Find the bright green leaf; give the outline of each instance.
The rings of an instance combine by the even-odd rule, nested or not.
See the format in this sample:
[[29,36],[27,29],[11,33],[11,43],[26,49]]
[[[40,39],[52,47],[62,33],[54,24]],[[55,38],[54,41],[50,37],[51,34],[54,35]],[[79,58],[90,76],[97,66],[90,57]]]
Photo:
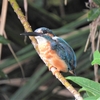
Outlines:
[[86,20],[90,21],[96,19],[100,14],[100,8],[93,8],[95,9],[91,9],[88,14],[88,19]]
[[87,89],[88,88],[83,87],[79,90],[79,92],[86,91],[88,97],[89,96],[95,96],[91,93],[92,92]]
[[97,99],[100,97],[98,96],[91,96],[83,99],[85,100],[100,100],[100,99]]
[[86,91],[87,96],[92,96],[94,95],[90,92]]
[[93,55],[93,60],[91,64],[94,65],[95,64],[99,64],[100,66],[100,54],[98,50],[96,50]]
[[93,0],[96,4],[100,6],[100,0]]
[[100,100],[100,96],[99,98],[96,100]]
[[79,91],[79,92],[86,91],[86,90],[83,86]]
[[76,77],[70,76],[66,78],[69,80],[71,80],[82,87],[83,87],[87,90],[85,91],[88,91],[94,95],[94,96],[99,95],[100,95],[100,84],[91,80],[90,80],[86,78],[80,77]]
[[99,98],[96,100],[100,100],[100,96]]
[[10,41],[6,39],[2,36],[0,34],[0,43],[6,44],[10,42]]

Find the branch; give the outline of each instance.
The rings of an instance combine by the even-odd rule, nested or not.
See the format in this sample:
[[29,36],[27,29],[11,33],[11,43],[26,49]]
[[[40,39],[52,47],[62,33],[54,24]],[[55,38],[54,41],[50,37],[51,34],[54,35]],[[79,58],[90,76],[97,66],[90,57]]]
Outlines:
[[[3,35],[4,30],[5,26],[6,16],[7,12],[8,2],[7,0],[3,0],[2,3],[2,8],[0,21],[0,35]],[[0,59],[1,61],[2,49],[2,44],[0,42]]]
[[[92,53],[94,53],[97,48],[98,51],[99,47],[99,34],[97,34],[98,32],[98,26],[100,26],[100,16],[99,14],[98,18],[94,19],[90,24],[90,33],[87,40],[85,48],[85,50],[84,50],[85,52],[89,44],[90,41],[91,43]],[[94,73],[95,81],[98,82],[98,66],[96,63],[94,66]],[[89,6],[90,9],[94,8],[98,8],[98,5],[94,2],[92,1],[94,0],[89,0],[89,2],[90,8]],[[98,41],[97,39],[98,42],[96,42],[96,37],[98,37]]]
[[[71,85],[60,73],[61,72],[59,72],[53,67],[50,69],[53,74],[54,74],[56,78],[58,78],[59,81],[73,94],[76,99],[77,100],[83,100],[83,98],[81,96]],[[9,1],[13,8],[19,19],[20,20],[24,27],[27,32],[32,32],[32,30],[30,26],[22,12],[15,0],[9,0]],[[38,47],[37,49],[37,43],[36,39],[32,36],[29,36],[29,37],[33,44],[34,43],[35,44],[34,47],[36,50],[39,55]],[[50,66],[52,65],[48,66],[48,69]]]

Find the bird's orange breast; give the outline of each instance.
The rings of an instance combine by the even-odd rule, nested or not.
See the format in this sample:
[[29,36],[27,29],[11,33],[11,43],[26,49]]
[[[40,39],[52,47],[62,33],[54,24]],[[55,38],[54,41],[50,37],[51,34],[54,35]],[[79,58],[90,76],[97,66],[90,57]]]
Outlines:
[[42,45],[38,44],[38,47],[41,59],[43,59],[43,60],[47,65],[49,62],[50,65],[56,68],[57,68],[58,72],[59,71],[67,72],[68,70],[67,63],[66,65],[65,61],[60,58],[57,54],[55,50],[52,50],[49,42],[43,44]]

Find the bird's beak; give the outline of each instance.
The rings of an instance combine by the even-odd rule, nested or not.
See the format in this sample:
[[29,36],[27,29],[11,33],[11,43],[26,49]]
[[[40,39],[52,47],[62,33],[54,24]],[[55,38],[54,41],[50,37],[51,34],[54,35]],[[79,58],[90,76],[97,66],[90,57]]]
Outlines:
[[36,32],[24,32],[26,33],[22,33],[19,35],[31,36],[38,36],[42,35]]

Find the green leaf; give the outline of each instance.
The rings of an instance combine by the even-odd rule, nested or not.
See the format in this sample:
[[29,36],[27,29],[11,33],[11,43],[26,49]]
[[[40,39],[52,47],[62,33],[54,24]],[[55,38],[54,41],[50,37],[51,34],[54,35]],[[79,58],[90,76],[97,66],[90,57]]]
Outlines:
[[93,95],[90,90],[89,92],[88,89],[84,87],[80,89],[79,92],[86,91],[88,97],[89,96],[93,96]]
[[93,94],[87,91],[86,90],[87,96],[93,96]]
[[91,96],[89,97],[83,99],[85,100],[100,100],[99,98],[100,96]]
[[91,80],[87,79],[88,78],[76,77],[70,76],[66,78],[69,80],[71,80],[82,87],[86,89],[86,91],[87,91],[91,93],[95,96],[98,95],[100,95],[100,84]]
[[100,6],[100,0],[93,0],[96,4]]
[[52,5],[58,6],[62,3],[61,2],[60,0],[55,1],[57,0],[47,0],[47,4],[48,2],[49,6]]
[[98,50],[96,50],[93,55],[93,60],[91,64],[94,65],[95,64],[99,64],[100,66],[100,54]]
[[1,69],[0,71],[0,79],[3,78],[7,78],[7,76]]
[[100,96],[99,98],[96,100],[100,100]]
[[9,43],[10,41],[6,39],[2,36],[0,34],[0,43],[5,44]]
[[96,19],[100,14],[100,8],[93,8],[95,9],[91,9],[88,14],[88,19],[86,20],[90,21]]
[[80,89],[79,92],[85,91],[86,89],[84,87]]

